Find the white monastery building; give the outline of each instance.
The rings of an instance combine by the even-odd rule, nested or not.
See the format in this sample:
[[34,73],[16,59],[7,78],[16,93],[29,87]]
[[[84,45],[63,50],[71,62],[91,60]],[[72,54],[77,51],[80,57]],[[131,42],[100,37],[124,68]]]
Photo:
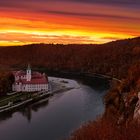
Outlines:
[[13,91],[22,92],[28,92],[43,91],[48,91],[48,79],[45,74],[42,74],[38,72],[32,72],[32,71],[29,65],[28,66],[28,67],[26,71],[14,71],[13,74],[15,78],[15,82],[13,83],[12,88]]

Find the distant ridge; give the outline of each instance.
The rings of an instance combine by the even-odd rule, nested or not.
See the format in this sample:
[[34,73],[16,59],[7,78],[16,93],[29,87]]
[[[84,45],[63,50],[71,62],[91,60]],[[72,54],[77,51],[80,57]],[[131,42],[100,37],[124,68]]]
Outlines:
[[120,40],[115,41],[104,44],[99,45],[91,44],[71,44],[67,45],[59,44],[32,44],[21,46],[5,47],[1,47],[0,50],[0,69],[5,69],[12,68],[16,69],[20,68],[25,68],[29,61],[31,65],[35,68],[44,68],[50,71],[54,70],[55,71],[66,71],[87,72],[105,74],[110,76],[114,75],[113,76],[117,78],[121,78],[127,76],[127,74],[126,73],[131,66],[139,62],[140,50],[140,37],[135,38]]
[[110,45],[114,44],[119,45],[130,45],[140,43],[140,37],[134,37],[136,38],[131,38],[118,40],[109,42],[104,44],[99,44],[102,45]]
[[114,44],[115,46],[120,45],[130,45],[138,43],[140,43],[140,37],[136,37],[134,38],[130,38],[117,40],[101,44],[57,44],[49,43],[51,44],[43,43],[37,43],[29,44],[21,45],[17,46],[19,45],[13,46],[0,46],[1,47],[20,47],[18,46],[22,47],[23,45],[23,47],[34,46],[45,46],[49,45],[58,46],[70,46],[68,45],[72,46],[70,45],[83,46],[90,46],[88,45],[93,46],[110,46]]

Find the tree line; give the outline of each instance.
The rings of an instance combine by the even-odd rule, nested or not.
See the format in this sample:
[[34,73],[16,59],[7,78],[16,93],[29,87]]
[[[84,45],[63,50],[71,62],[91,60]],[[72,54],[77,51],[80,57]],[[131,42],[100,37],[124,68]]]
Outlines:
[[0,48],[0,70],[5,72],[11,70],[27,68],[26,67],[29,62],[33,68],[45,68],[49,70],[64,71],[87,72],[104,74],[121,79],[128,77],[128,70],[129,68],[134,69],[131,71],[135,71],[135,65],[139,65],[140,55],[140,37],[132,39],[120,40],[100,45],[88,44],[71,44],[67,45],[59,44],[34,44],[21,46],[3,47]]

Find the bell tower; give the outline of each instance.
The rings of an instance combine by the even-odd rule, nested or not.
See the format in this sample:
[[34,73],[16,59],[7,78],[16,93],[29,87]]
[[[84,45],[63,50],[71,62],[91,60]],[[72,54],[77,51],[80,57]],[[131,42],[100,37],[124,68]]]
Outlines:
[[29,64],[28,65],[26,72],[26,77],[27,81],[31,81],[31,68]]

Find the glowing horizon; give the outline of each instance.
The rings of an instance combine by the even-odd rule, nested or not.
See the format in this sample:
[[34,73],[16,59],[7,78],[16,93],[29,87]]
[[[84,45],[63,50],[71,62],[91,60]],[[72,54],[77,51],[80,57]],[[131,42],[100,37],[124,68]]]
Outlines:
[[54,43],[67,44],[99,44],[108,42],[120,39],[131,38],[135,37],[140,36],[140,19],[139,15],[140,11],[140,2],[136,0],[135,2],[131,2],[131,0],[125,0],[125,2],[121,2],[121,0],[118,0],[118,2],[114,2],[114,0],[106,0],[108,1],[101,0],[93,2],[92,0],[64,0],[39,0],[41,1],[33,0],[29,1],[25,0],[23,1],[13,0],[12,3],[8,0],[4,1],[4,2],[0,0],[0,18],[1,16],[0,25],[0,46],[22,45],[26,44],[39,43]]

